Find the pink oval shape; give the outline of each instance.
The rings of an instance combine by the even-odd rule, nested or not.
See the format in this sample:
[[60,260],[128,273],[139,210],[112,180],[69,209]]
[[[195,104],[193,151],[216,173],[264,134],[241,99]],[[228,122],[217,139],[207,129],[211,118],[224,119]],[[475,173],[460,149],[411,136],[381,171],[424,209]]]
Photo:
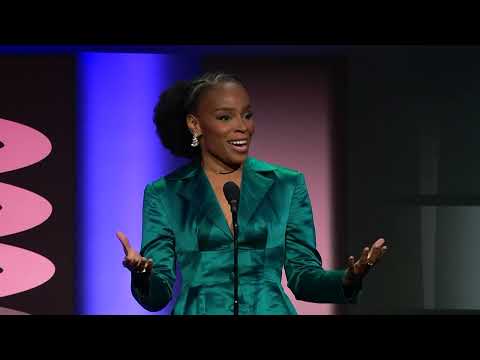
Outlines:
[[0,141],[4,145],[0,149],[0,173],[22,168],[38,162],[45,158],[52,151],[52,146],[48,138],[40,132],[28,126],[8,120],[0,118]]
[[52,212],[52,205],[44,198],[30,191],[4,183],[0,183],[0,237],[16,233],[30,229],[42,223],[48,219]]
[[32,289],[44,283],[50,279],[55,272],[55,266],[50,260],[38,254],[28,250],[13,246],[0,243],[0,267],[4,270],[0,275],[0,297],[3,297]]
[[0,315],[29,315],[31,314],[27,313],[16,310],[3,307],[0,307]]

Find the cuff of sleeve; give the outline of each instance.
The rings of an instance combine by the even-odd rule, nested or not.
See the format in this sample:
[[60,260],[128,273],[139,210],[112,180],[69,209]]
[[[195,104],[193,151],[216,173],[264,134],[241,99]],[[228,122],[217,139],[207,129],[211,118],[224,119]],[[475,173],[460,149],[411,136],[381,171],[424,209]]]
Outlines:
[[132,286],[132,290],[141,297],[143,298],[148,296],[150,285],[149,287],[150,274],[146,272],[132,272],[131,274]]
[[355,282],[348,286],[346,286],[342,284],[344,296],[346,301],[344,302],[352,304],[357,304],[359,296],[362,290],[363,284],[363,282],[364,281],[360,280]]
[[132,292],[135,298],[139,303],[143,307],[149,311],[158,311],[165,307],[169,302],[171,298],[171,291],[168,285],[158,274],[145,272],[136,273],[132,271]]

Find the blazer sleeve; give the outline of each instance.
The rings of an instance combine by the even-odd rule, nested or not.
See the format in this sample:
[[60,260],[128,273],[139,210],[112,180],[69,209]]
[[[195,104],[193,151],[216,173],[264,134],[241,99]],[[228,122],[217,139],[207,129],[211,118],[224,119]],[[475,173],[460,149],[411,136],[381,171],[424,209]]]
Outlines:
[[144,193],[143,208],[142,241],[140,253],[144,257],[153,259],[153,267],[150,274],[144,273],[132,273],[131,289],[134,297],[147,311],[158,311],[165,307],[171,299],[176,276],[175,237],[168,218],[167,210],[158,191],[149,183],[145,189]]
[[316,248],[316,241],[315,230],[310,200],[305,182],[304,175],[300,173],[297,177],[296,185],[292,197],[286,229],[286,249],[285,270],[288,282],[288,286],[298,300],[320,303],[343,303],[356,302],[357,290],[347,298],[342,281],[346,270],[323,270],[322,265],[322,259]]

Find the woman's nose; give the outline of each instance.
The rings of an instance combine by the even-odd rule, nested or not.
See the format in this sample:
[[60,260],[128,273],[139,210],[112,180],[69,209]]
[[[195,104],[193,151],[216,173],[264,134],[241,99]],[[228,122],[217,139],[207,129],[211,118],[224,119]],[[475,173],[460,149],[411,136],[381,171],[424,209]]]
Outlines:
[[246,120],[240,116],[239,115],[237,122],[236,121],[237,127],[236,131],[237,130],[242,132],[246,132],[248,128],[247,127]]

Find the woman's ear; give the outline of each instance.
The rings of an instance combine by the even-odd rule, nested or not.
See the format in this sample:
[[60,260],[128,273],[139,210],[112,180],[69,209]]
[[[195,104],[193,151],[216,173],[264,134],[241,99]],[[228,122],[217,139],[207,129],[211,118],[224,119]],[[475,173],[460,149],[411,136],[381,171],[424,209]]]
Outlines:
[[199,121],[194,115],[190,114],[188,114],[186,120],[187,125],[191,133],[197,137],[199,137],[202,133]]

